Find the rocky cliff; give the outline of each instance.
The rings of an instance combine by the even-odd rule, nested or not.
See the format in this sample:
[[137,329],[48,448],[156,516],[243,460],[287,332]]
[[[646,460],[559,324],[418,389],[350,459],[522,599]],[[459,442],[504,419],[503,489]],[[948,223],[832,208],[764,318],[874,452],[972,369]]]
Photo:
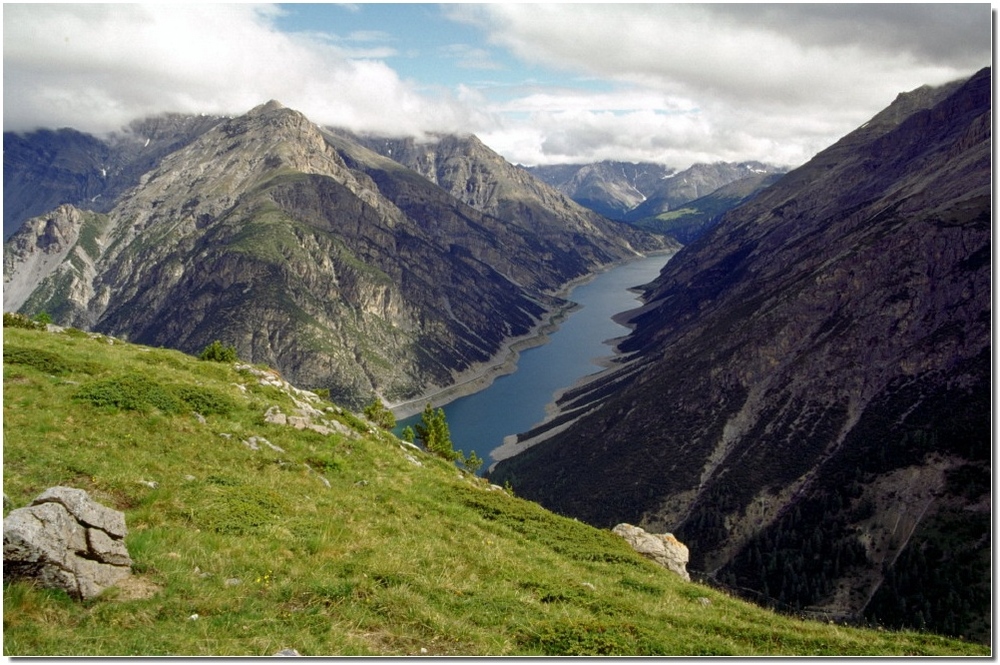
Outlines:
[[163,157],[189,143],[220,121],[219,117],[167,114],[133,122],[121,131],[100,138],[70,129],[40,130],[24,134],[4,132],[4,238],[5,242],[27,219],[46,213],[63,204],[97,212],[109,212],[121,194],[138,183],[141,176],[156,165]]
[[[477,210],[414,171],[311,123],[302,115],[273,101],[237,118],[223,120],[160,160],[103,215],[67,206],[29,221],[5,246],[5,310],[46,311],[59,323],[110,333],[139,342],[197,352],[216,338],[235,345],[242,359],[273,365],[302,385],[328,388],[339,402],[356,406],[378,393],[390,402],[411,399],[486,368],[510,340],[531,334],[561,302],[554,294],[563,284],[609,263],[668,246],[662,238],[558,209],[535,214],[536,207],[505,203],[518,192],[507,186],[507,198],[494,196],[496,215]],[[470,182],[467,188],[490,186],[486,181]]]
[[621,346],[630,362],[564,398],[563,407],[576,423],[496,467],[493,482],[511,481],[518,493],[559,511],[606,527],[624,520],[677,534],[691,549],[690,569],[784,608],[990,639],[990,393],[991,73],[988,69],[954,85],[903,94],[884,112],[722,219],[718,226],[673,257],[632,319],[635,331]]

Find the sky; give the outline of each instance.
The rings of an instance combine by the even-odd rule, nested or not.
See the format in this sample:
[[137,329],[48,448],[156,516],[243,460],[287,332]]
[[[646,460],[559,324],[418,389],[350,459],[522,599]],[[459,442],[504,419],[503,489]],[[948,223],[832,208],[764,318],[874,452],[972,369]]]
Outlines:
[[992,63],[991,4],[512,4],[215,4],[6,4],[3,9],[4,131],[68,127],[97,134],[119,131],[134,119],[166,112],[238,115],[273,98],[317,123],[370,133],[424,137],[437,133],[472,133],[511,162],[528,165],[593,162],[606,159],[657,162],[680,169],[699,162],[758,160],[785,166],[799,165],[875,115],[901,92],[963,78]]

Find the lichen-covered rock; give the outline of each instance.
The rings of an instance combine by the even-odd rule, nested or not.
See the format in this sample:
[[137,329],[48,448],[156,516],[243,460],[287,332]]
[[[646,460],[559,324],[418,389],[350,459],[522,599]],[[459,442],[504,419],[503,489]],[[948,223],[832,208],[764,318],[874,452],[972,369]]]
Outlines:
[[690,581],[686,566],[689,559],[689,549],[670,533],[658,534],[647,533],[644,529],[626,523],[622,523],[613,528],[614,533],[624,538],[635,551],[676,573],[684,579]]
[[76,599],[90,599],[129,575],[132,561],[123,540],[127,532],[123,514],[93,501],[85,491],[66,487],[54,487],[46,490],[34,500],[30,506],[12,511],[3,521],[4,575],[5,580],[31,578],[43,587],[61,589]]

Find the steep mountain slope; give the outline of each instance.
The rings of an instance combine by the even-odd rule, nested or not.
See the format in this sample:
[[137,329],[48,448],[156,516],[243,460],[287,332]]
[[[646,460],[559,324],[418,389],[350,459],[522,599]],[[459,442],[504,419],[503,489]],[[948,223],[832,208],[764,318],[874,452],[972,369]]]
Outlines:
[[676,249],[680,246],[670,240],[661,239],[651,242],[646,234],[637,234],[627,225],[613,222],[574,201],[524,170],[511,164],[483,144],[474,136],[443,135],[432,142],[417,142],[412,139],[393,139],[381,137],[353,137],[356,141],[389,158],[419,173],[457,199],[480,211],[515,223],[562,247],[565,253],[579,253],[588,259],[603,263],[609,260],[606,246],[626,246],[650,249]]
[[219,117],[167,114],[133,122],[124,130],[106,137],[96,137],[70,129],[34,131],[26,134],[4,132],[4,238],[5,242],[28,219],[50,211],[63,204],[98,212],[108,212],[125,190],[138,184],[140,176],[155,166],[164,156],[181,148],[221,121]]
[[692,548],[692,567],[719,581],[794,608],[897,625],[922,625],[987,641],[990,633],[990,388],[991,72],[987,68],[963,83],[902,94],[889,108],[746,204],[726,214],[717,227],[678,253],[667,265],[633,319],[636,329],[622,346],[633,362],[564,399],[567,411],[602,398],[599,410],[495,468],[494,482],[511,481],[518,492],[558,511],[602,526],[624,520],[675,532]]
[[[988,647],[932,635],[855,629],[784,617],[683,578],[639,556],[618,536],[547,512],[384,432],[347,410],[288,384],[274,370],[237,363],[202,362],[175,351],[145,347],[71,330],[51,332],[4,327],[4,517],[53,485],[85,489],[95,501],[124,513],[132,575],[85,604],[22,580],[4,580],[4,656],[29,656],[269,656],[291,648],[304,656],[766,655],[987,655]],[[287,425],[264,414],[288,414]]]
[[560,286],[605,264],[665,246],[663,239],[620,225],[626,232],[617,237],[609,225],[547,211],[544,216],[504,219],[472,209],[420,175],[339,136],[323,132],[303,116],[272,101],[239,118],[225,120],[164,159],[121,198],[106,216],[83,214],[66,207],[29,223],[5,245],[5,310],[46,311],[59,322],[127,337],[135,341],[196,352],[216,338],[236,346],[242,357],[271,364],[302,385],[328,388],[339,401],[356,406],[378,392],[390,401],[411,399],[483,368],[513,338],[530,334],[561,301],[552,295]]

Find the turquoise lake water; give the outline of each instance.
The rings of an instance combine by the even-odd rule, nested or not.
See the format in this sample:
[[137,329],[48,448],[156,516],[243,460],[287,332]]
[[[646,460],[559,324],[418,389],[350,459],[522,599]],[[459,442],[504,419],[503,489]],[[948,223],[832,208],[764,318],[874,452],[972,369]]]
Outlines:
[[[628,289],[653,281],[671,256],[663,255],[636,260],[614,268],[575,288],[567,298],[581,306],[564,320],[557,331],[550,334],[548,344],[521,351],[515,372],[498,378],[487,388],[477,393],[459,398],[443,406],[454,446],[468,454],[473,450],[485,461],[483,471],[493,463],[490,452],[502,444],[505,436],[526,432],[545,418],[545,406],[551,402],[556,392],[601,369],[597,359],[611,357],[614,348],[605,342],[629,333],[627,328],[612,321],[613,315],[641,306],[638,295]],[[396,432],[421,420],[418,414],[399,422]]]

